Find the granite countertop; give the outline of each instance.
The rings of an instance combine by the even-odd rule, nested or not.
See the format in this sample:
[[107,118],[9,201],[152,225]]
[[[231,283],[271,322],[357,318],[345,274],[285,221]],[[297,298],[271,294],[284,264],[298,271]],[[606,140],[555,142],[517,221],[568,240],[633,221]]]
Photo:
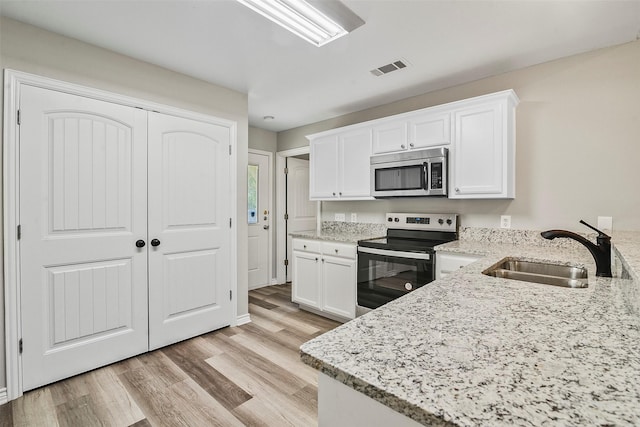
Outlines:
[[348,243],[356,243],[360,240],[382,237],[386,236],[386,227],[384,224],[364,223],[351,223],[331,221],[324,221],[320,232],[310,231],[288,233],[294,238],[301,238]]
[[[303,362],[422,424],[471,426],[606,425],[640,425],[640,348],[639,281],[594,277],[595,265],[588,251],[581,245],[549,247],[532,244],[491,242],[486,241],[454,242],[440,247],[447,251],[484,255],[482,259],[440,280],[436,281],[306,343],[300,348]],[[506,256],[585,266],[590,273],[588,289],[570,289],[495,278],[480,273]],[[624,258],[622,264],[636,279],[640,260],[640,233],[614,234],[617,250]]]

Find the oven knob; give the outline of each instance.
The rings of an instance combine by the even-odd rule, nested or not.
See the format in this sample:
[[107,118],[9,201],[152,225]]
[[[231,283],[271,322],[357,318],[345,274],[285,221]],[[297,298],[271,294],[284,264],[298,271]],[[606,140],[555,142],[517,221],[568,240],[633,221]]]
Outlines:
[[388,220],[388,222],[393,222],[393,218],[391,217],[389,217]]
[[451,219],[447,219],[446,222],[449,226],[450,225],[452,224],[452,220]]
[[399,218],[395,217],[397,218],[394,218],[395,223],[396,222],[399,222],[400,221]]
[[404,286],[407,291],[411,291],[413,289],[413,285],[409,282],[406,282]]
[[438,218],[438,222],[441,226],[444,222],[444,221],[441,217],[439,220]]

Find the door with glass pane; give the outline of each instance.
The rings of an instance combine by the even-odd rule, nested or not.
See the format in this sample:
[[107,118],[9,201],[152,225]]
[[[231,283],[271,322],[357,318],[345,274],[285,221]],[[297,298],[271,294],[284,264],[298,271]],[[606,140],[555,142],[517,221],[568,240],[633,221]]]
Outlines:
[[270,208],[271,192],[270,177],[271,153],[257,150],[250,150],[248,157],[247,186],[248,206],[247,211],[248,233],[248,284],[250,290],[270,284],[271,249]]

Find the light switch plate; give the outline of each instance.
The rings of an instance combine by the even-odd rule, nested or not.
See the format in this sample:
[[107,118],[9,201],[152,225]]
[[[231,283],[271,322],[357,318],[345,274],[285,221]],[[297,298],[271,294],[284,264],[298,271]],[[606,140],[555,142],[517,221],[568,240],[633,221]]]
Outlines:
[[335,213],[335,221],[341,222],[345,222],[346,220],[346,218],[345,213]]
[[598,216],[597,219],[597,228],[601,230],[612,230],[612,217],[608,216]]
[[357,213],[351,213],[351,217],[350,221],[353,222],[357,222]]
[[500,227],[508,229],[511,228],[511,216],[509,215],[502,215],[500,221]]

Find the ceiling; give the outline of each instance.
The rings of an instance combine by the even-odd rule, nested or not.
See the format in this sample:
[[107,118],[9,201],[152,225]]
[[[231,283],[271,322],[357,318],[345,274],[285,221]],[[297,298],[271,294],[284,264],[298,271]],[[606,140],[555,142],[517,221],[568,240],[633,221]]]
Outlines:
[[[0,0],[0,14],[210,82],[248,94],[250,124],[267,130],[280,131],[562,57],[640,39],[640,1],[512,0],[487,1],[425,0],[346,0],[342,1],[367,23],[352,33],[322,47],[315,47],[233,0],[45,0]],[[378,77],[369,71],[399,59],[405,61],[409,67]],[[265,121],[263,116],[274,116],[275,120]]]

